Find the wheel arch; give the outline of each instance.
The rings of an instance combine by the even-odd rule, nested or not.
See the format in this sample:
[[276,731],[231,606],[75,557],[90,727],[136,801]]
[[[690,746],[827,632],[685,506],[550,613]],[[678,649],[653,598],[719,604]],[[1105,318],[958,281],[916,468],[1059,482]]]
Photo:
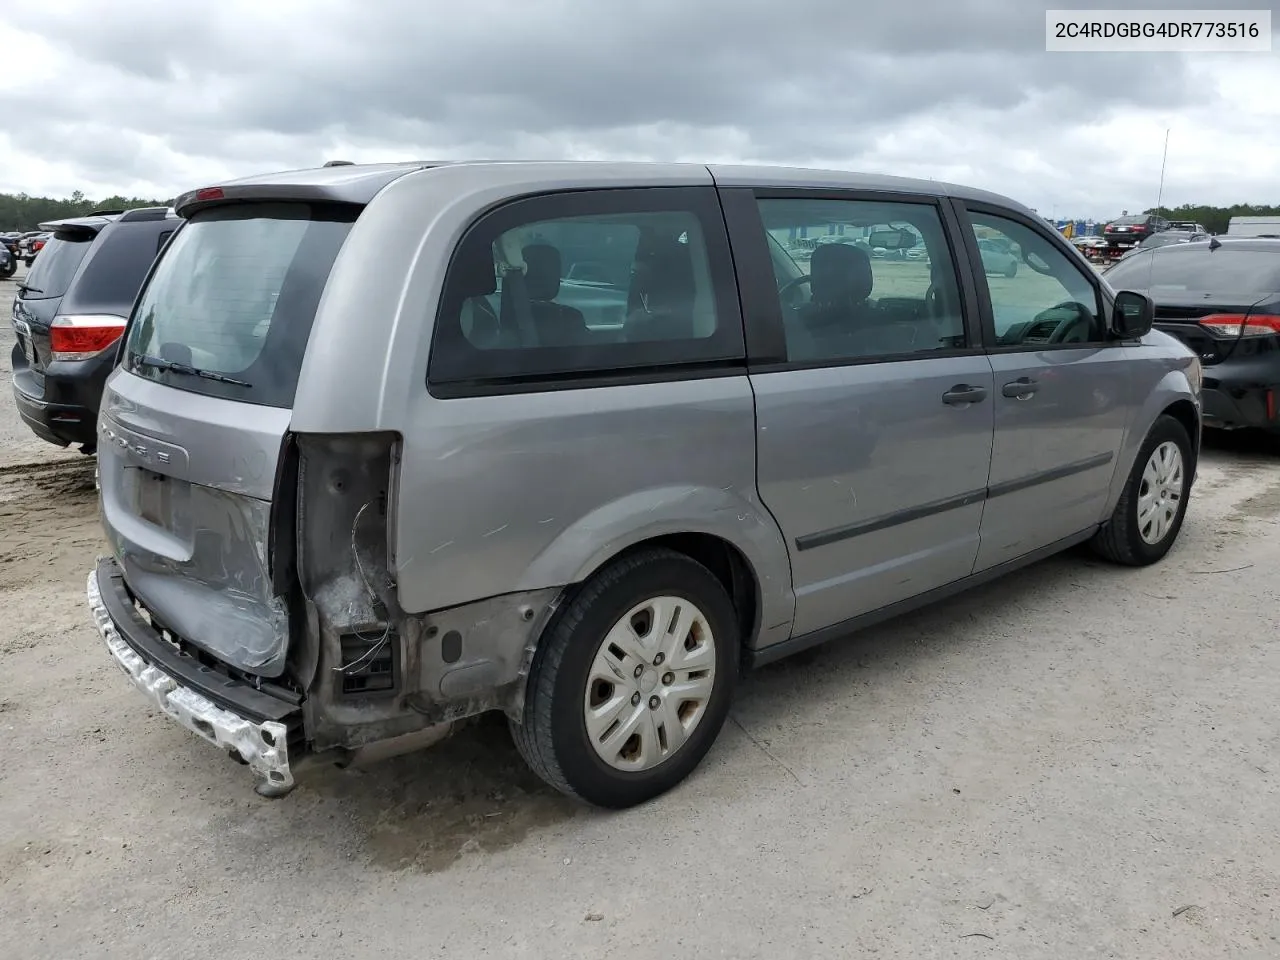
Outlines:
[[1191,462],[1189,466],[1190,479],[1193,484],[1196,476],[1200,449],[1202,424],[1199,410],[1190,399],[1183,398],[1170,403],[1161,411],[1161,415],[1168,415],[1178,421],[1186,430],[1191,442]]
[[740,643],[744,653],[753,647],[760,632],[762,605],[760,581],[750,561],[738,547],[723,537],[710,533],[689,531],[654,536],[631,545],[601,564],[601,568],[630,555],[654,548],[665,548],[688,557],[706,567],[726,590],[737,614],[740,632]]
[[1098,522],[1103,522],[1113,512],[1144,442],[1152,427],[1161,415],[1170,415],[1188,430],[1192,450],[1191,478],[1194,482],[1201,436],[1200,409],[1196,393],[1181,365],[1177,369],[1169,370],[1154,384],[1141,407],[1133,416],[1117,458],[1117,468],[1114,472],[1108,498]]
[[772,517],[750,490],[697,487],[666,487],[639,491],[595,509],[568,527],[529,566],[519,590],[560,585],[569,593],[617,559],[641,549],[660,546],[680,552],[703,564],[722,582],[740,613],[744,643],[749,647],[768,645],[789,638],[795,605],[789,557],[781,532]]

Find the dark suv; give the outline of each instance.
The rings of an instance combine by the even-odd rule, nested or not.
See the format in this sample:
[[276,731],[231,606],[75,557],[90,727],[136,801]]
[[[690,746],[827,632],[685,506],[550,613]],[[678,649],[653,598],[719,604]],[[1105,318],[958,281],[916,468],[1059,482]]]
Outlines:
[[0,280],[12,277],[16,270],[20,258],[19,254],[18,233],[0,234]]
[[17,335],[12,357],[14,399],[19,414],[36,435],[61,447],[79,443],[83,453],[93,453],[96,445],[96,420],[104,382],[114,363],[115,348],[140,287],[155,256],[182,221],[164,206],[85,216],[40,225],[52,234],[19,287],[11,319]]

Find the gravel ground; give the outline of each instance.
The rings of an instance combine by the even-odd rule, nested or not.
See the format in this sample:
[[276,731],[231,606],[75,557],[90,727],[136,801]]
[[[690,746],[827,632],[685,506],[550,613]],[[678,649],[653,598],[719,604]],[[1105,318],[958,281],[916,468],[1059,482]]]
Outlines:
[[1280,455],[1243,439],[1209,449],[1180,543],[1161,566],[1134,572],[1107,567],[1078,552],[1048,561],[969,595],[760,672],[745,683],[731,723],[699,772],[682,788],[641,809],[614,815],[579,808],[550,792],[523,769],[501,723],[480,723],[433,751],[360,771],[321,770],[279,802],[256,798],[247,773],[149,709],[108,659],[83,608],[83,581],[100,543],[89,460],[28,441],[0,395],[0,602],[0,734],[10,750],[0,778],[0,953],[12,958],[365,957],[756,957],[1231,958],[1280,956],[1280,834],[1276,833],[1280,652],[1275,643],[1280,582]]

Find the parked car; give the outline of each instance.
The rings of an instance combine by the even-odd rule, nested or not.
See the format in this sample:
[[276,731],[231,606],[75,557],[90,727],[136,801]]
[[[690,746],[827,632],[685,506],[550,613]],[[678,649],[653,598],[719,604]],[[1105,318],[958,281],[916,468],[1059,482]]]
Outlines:
[[65,219],[44,224],[50,238],[19,287],[11,312],[16,339],[12,354],[13,394],[19,416],[38,437],[60,446],[78,444],[83,453],[92,454],[97,446],[96,421],[104,382],[114,363],[115,348],[144,277],[158,250],[179,225],[178,217],[162,207],[136,209],[120,214]]
[[1167,220],[1155,215],[1147,214],[1123,216],[1112,221],[1104,226],[1103,234],[1107,244],[1104,254],[1105,259],[1115,260],[1150,236],[1168,229],[1169,225]]
[[[287,793],[307,757],[358,763],[440,739],[462,718],[502,710],[524,759],[552,786],[597,805],[625,808],[672,788],[698,765],[727,717],[740,667],[767,663],[1085,542],[1118,564],[1154,564],[1173,546],[1186,509],[1199,451],[1199,362],[1178,340],[1150,329],[1153,305],[1142,293],[1116,292],[1034,211],[990,193],[933,182],[799,170],[620,163],[459,163],[348,166],[257,177],[194,190],[176,201],[185,224],[165,248],[137,300],[101,405],[100,506],[111,549],[87,580],[89,607],[113,657],[161,712],[249,765],[264,795]],[[890,223],[867,238],[872,249],[931,248],[930,270],[905,270],[853,244],[816,244],[808,261],[794,260],[777,238]],[[618,298],[566,304],[564,274],[590,259],[591,284],[626,283]],[[1019,278],[988,284],[978,233],[1021,251]]]
[[0,235],[0,246],[8,256],[8,265],[0,269],[0,279],[6,279],[13,276],[20,260],[19,243],[20,234],[14,232]]
[[0,243],[0,279],[6,279],[10,277],[15,273],[17,262],[11,254],[6,244]]
[[1136,246],[1126,251],[1121,257],[1121,261],[1134,256],[1144,251],[1171,244],[1179,243],[1202,242],[1210,239],[1210,234],[1170,229],[1149,236]]
[[41,231],[25,234],[20,241],[20,252],[27,267],[31,267],[37,255],[43,248],[49,238],[49,233]]
[[1199,234],[1209,234],[1208,229],[1199,223],[1191,221],[1169,221],[1168,230],[1182,231]]
[[1116,265],[1108,274],[1108,281],[1147,293],[1155,303],[1155,327],[1181,339],[1199,357],[1204,369],[1203,420],[1205,427],[1230,429],[1249,427],[1280,433],[1280,239],[1218,237],[1203,243],[1171,245],[1140,254]]
[[978,239],[977,244],[979,249],[984,270],[989,275],[1001,275],[1011,278],[1016,276],[1018,268],[1018,260],[1008,249],[989,239]]

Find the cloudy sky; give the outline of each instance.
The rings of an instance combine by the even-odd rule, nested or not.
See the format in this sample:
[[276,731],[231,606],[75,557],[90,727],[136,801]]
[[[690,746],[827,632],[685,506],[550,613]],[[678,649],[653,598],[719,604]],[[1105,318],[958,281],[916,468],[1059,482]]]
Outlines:
[[317,164],[327,159],[610,158],[765,162],[842,168],[953,180],[1006,193],[1048,214],[1104,217],[1155,205],[1166,129],[1171,128],[1164,202],[1280,202],[1280,52],[1198,55],[1045,53],[1045,8],[1270,8],[1260,0],[1055,1],[1017,0],[592,0],[216,0],[6,0],[0,24],[0,192],[164,197],[224,177]]

